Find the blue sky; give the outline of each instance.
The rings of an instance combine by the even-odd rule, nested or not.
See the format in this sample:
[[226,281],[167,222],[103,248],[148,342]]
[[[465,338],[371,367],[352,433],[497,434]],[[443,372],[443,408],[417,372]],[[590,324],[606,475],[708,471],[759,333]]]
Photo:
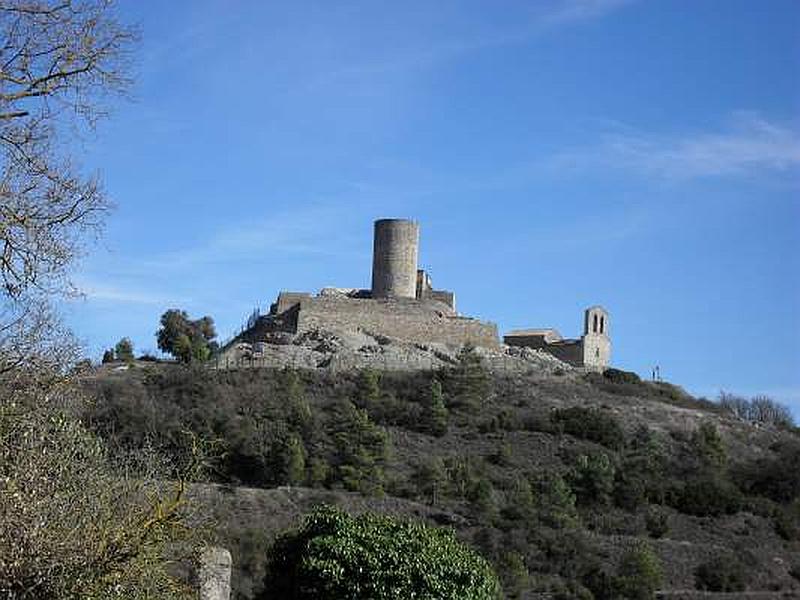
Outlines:
[[124,19],[140,24],[143,34],[132,101],[120,105],[84,148],[83,165],[100,173],[117,205],[104,237],[74,275],[87,297],[69,306],[69,320],[93,357],[125,335],[141,350],[154,350],[159,315],[170,306],[215,317],[222,338],[234,332],[254,306],[267,307],[279,290],[369,285],[372,220],[381,217],[411,217],[421,222],[421,265],[430,270],[436,286],[456,290],[461,312],[497,322],[501,331],[524,326],[553,326],[569,337],[579,335],[583,308],[598,303],[610,310],[615,365],[645,374],[657,363],[666,378],[710,397],[722,389],[745,394],[768,393],[800,410],[800,8],[795,0],[741,1],[568,0],[492,2],[126,2],[119,7]]

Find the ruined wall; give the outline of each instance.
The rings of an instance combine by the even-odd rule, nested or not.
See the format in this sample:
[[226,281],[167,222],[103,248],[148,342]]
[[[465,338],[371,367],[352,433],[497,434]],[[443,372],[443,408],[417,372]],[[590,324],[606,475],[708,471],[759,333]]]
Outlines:
[[405,341],[424,343],[442,343],[460,346],[468,341],[475,345],[495,348],[500,346],[496,324],[458,316],[445,305],[438,302],[422,302],[400,298],[388,299],[355,299],[332,297],[316,297],[303,304],[298,316],[297,333],[319,328],[334,331],[351,331],[360,329]]

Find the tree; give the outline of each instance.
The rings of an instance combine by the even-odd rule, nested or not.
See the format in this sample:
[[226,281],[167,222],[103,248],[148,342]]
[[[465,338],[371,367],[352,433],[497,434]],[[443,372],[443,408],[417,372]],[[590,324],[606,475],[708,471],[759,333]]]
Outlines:
[[457,355],[457,364],[447,372],[446,382],[448,389],[448,398],[452,399],[453,404],[472,410],[476,409],[487,397],[490,389],[490,377],[481,357],[476,350],[475,346],[468,342],[461,349]]
[[576,464],[569,474],[569,482],[580,504],[585,505],[596,504],[605,505],[609,503],[613,489],[615,473],[615,468],[608,455],[602,452],[578,456]]
[[68,153],[70,138],[91,130],[99,118],[107,114],[106,100],[129,89],[128,65],[137,32],[117,22],[111,3],[104,0],[5,0],[0,3],[0,177],[0,370],[59,366],[73,359],[75,345],[51,305],[52,296],[75,292],[68,275],[77,258],[83,254],[87,240],[99,231],[111,205],[97,176],[82,174]]
[[375,408],[381,397],[380,376],[376,370],[368,367],[359,372],[356,384],[356,400],[355,404],[360,408],[371,410]]
[[115,360],[114,351],[114,350],[109,348],[104,351],[101,362],[103,363],[101,364],[107,364],[112,362]]
[[115,346],[114,352],[116,360],[129,363],[134,361],[134,354],[133,345],[130,339],[124,336]]
[[423,411],[422,416],[425,429],[434,436],[440,437],[446,434],[448,429],[448,411],[445,405],[441,383],[435,377],[431,383],[430,391],[428,395],[423,398]]
[[208,315],[196,320],[190,319],[187,312],[179,309],[168,309],[160,318],[161,327],[156,333],[158,348],[163,351],[169,353],[182,362],[188,363],[193,360],[202,361],[207,360],[211,352],[211,344],[216,335],[213,319]]
[[435,598],[441,600],[493,600],[499,596],[499,583],[490,565],[472,549],[458,541],[452,530],[429,527],[421,523],[368,513],[354,518],[336,508],[322,507],[307,515],[298,529],[282,534],[270,550],[263,597],[292,599],[347,598],[354,600],[387,600],[397,598]]
[[389,446],[389,439],[385,430],[371,421],[367,412],[347,400],[337,407],[333,422],[332,435],[335,447],[335,465],[339,479],[343,482],[346,489],[372,495],[381,495],[383,491],[383,466],[388,458]]
[[635,600],[653,600],[656,591],[663,581],[663,571],[660,561],[647,543],[640,543],[625,552],[622,557],[618,568],[614,586],[617,590],[616,598]]

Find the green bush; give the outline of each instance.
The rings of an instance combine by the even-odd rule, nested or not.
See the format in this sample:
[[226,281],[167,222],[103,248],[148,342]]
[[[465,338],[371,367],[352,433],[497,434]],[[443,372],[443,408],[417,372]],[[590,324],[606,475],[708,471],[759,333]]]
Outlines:
[[551,415],[551,420],[557,429],[573,436],[600,444],[612,449],[619,449],[625,444],[625,433],[615,418],[596,408],[586,408],[577,406],[564,409],[556,409]]
[[636,384],[641,382],[640,376],[634,372],[626,371],[613,368],[604,369],[603,376],[604,378],[613,383],[630,384]]
[[589,455],[581,455],[577,458],[577,462],[568,475],[568,481],[577,498],[578,503],[582,505],[591,505],[595,504],[606,505],[610,503],[615,477],[615,468],[608,455],[602,452]]
[[657,539],[663,537],[669,530],[669,521],[667,513],[663,510],[652,506],[645,515],[645,526],[650,537]]
[[745,567],[732,555],[723,556],[719,555],[699,565],[695,571],[695,587],[700,590],[715,592],[734,592],[743,591],[746,586]]
[[660,561],[649,546],[645,543],[640,543],[623,554],[614,583],[616,591],[615,598],[634,600],[653,600],[656,591],[663,581],[663,571]]
[[675,508],[686,514],[698,516],[719,516],[725,514],[733,514],[741,510],[743,503],[743,497],[735,486],[721,477],[710,475],[702,475],[694,478],[685,483],[682,487],[675,489],[669,496],[670,504]]
[[411,598],[446,600],[492,600],[499,597],[499,582],[490,565],[473,550],[458,541],[451,530],[433,528],[420,523],[371,514],[352,517],[337,508],[322,507],[309,514],[298,528],[279,537],[270,551],[263,598],[301,599],[340,598],[372,600]]

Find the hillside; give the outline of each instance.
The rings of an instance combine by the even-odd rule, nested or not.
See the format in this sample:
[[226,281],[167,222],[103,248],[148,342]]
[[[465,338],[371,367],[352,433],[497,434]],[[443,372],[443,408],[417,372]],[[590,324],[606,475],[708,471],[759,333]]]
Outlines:
[[665,597],[690,598],[697,586],[752,592],[719,597],[787,598],[800,596],[800,475],[796,467],[800,452],[797,432],[735,420],[713,403],[693,398],[671,384],[643,382],[624,372],[610,371],[604,376],[533,364],[513,372],[489,371],[476,353],[461,353],[451,366],[436,370],[392,372],[257,368],[217,370],[140,363],[126,371],[105,370],[85,378],[85,386],[96,400],[85,416],[88,424],[119,449],[135,449],[149,442],[177,457],[185,450],[187,428],[207,440],[220,440],[223,450],[204,481],[196,484],[191,493],[220,541],[234,552],[236,598],[256,598],[261,588],[266,551],[273,536],[319,502],[337,503],[352,511],[370,510],[413,517],[452,527],[495,564],[509,598],[602,598],[622,555],[644,541],[662,562]]

